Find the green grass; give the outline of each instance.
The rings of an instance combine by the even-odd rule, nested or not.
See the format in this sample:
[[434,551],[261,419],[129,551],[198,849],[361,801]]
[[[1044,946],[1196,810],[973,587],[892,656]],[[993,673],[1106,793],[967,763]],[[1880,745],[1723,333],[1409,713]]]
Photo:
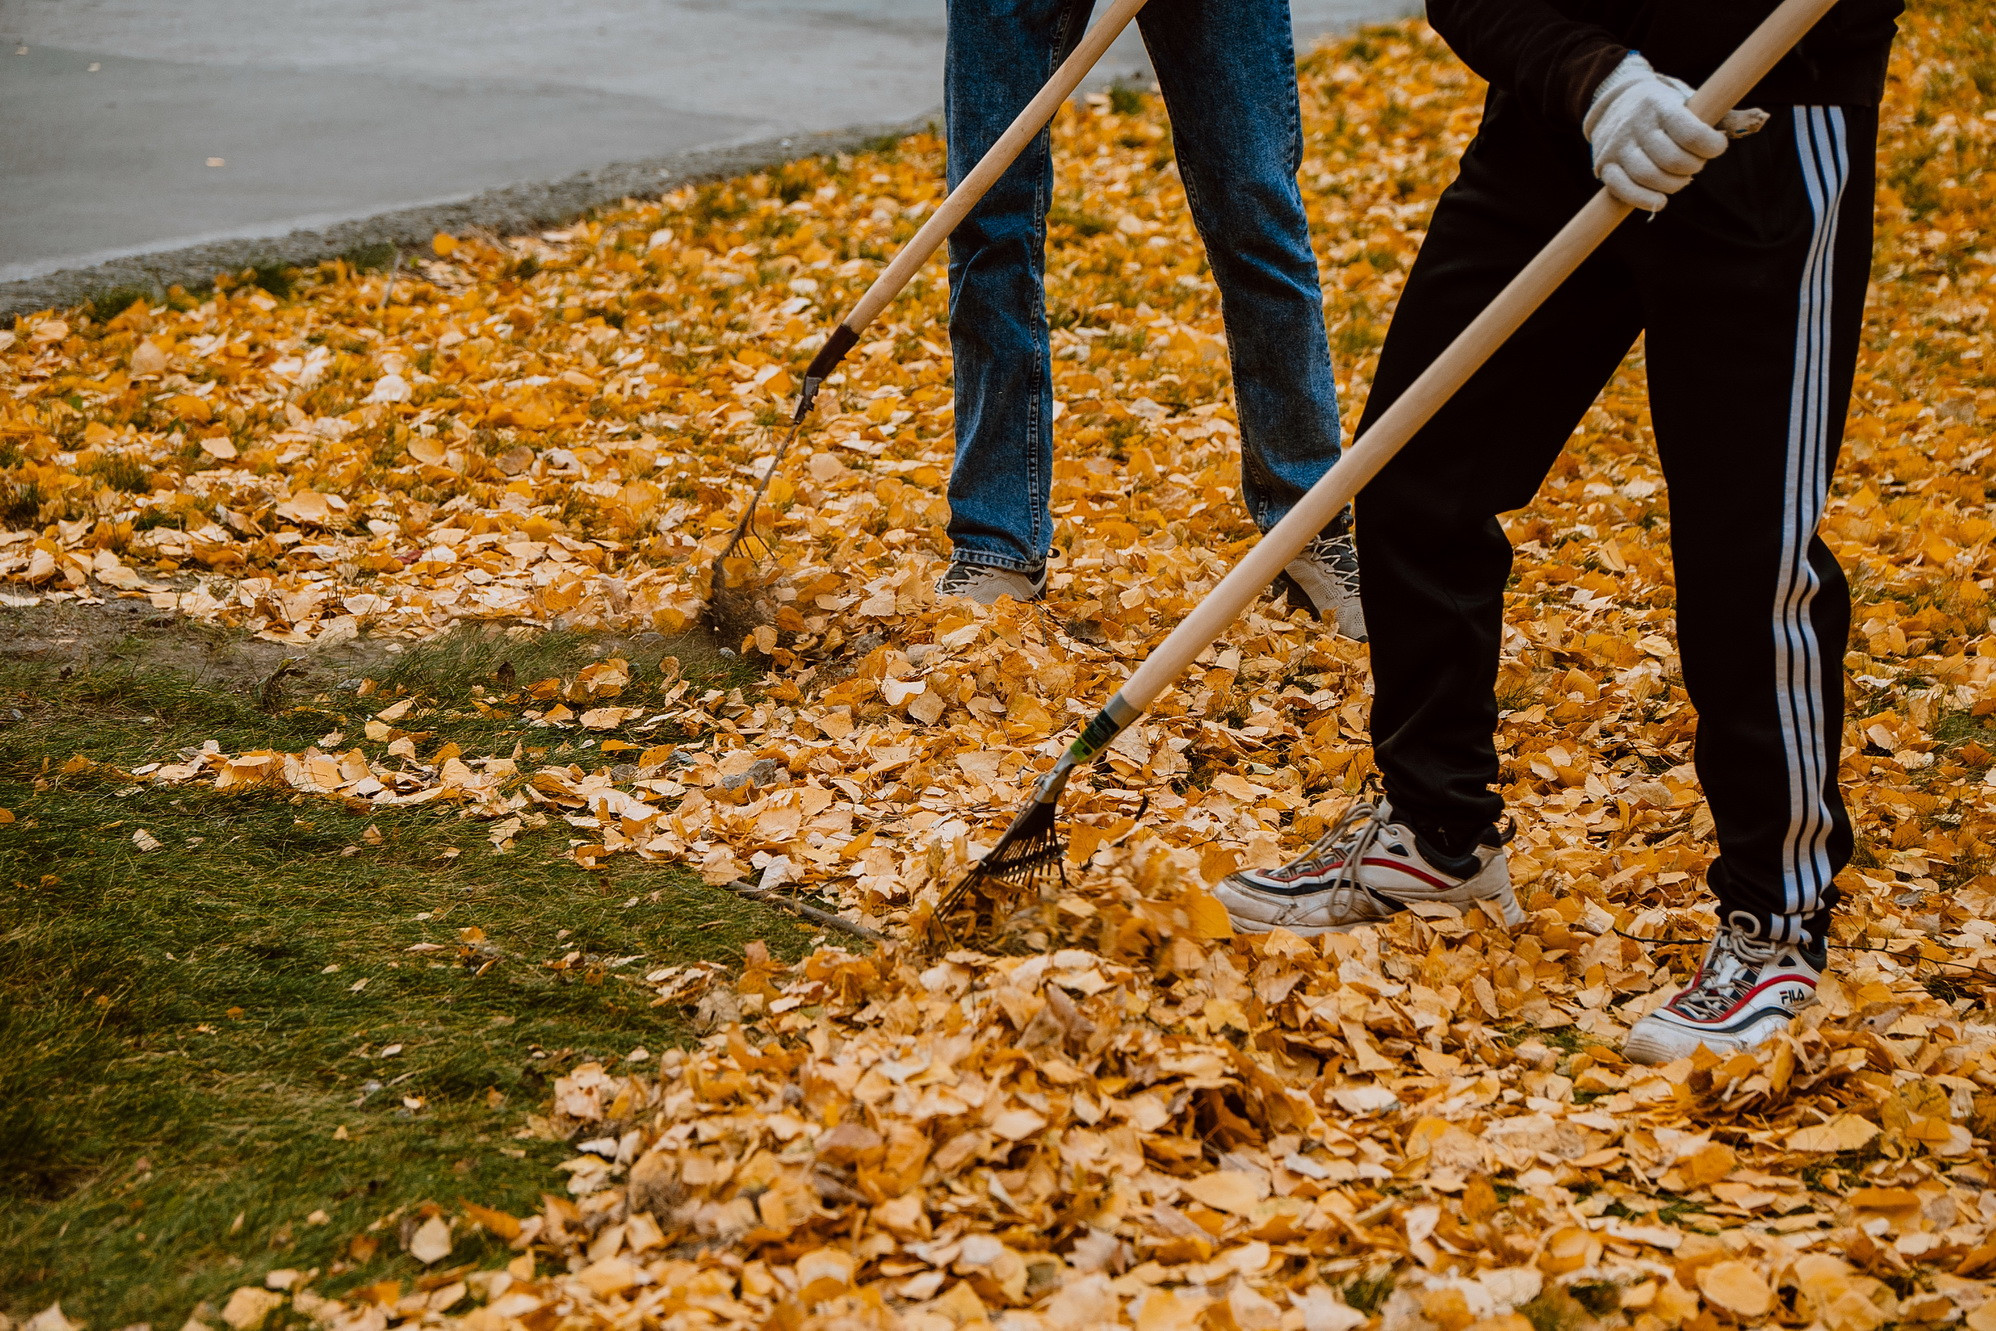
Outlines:
[[146,494],[151,490],[152,476],[140,463],[123,453],[110,453],[102,456],[83,468],[86,473],[97,476],[112,488],[130,494]]
[[1370,1316],[1378,1312],[1392,1292],[1396,1281],[1395,1273],[1390,1269],[1369,1272],[1352,1278],[1340,1291],[1341,1298],[1349,1306],[1360,1313]]
[[254,266],[245,273],[245,278],[278,300],[288,299],[292,294],[296,283],[297,269],[293,266],[275,262],[265,262]]
[[[623,978],[661,964],[708,958],[734,963],[754,937],[793,957],[809,938],[785,917],[704,886],[684,871],[625,859],[589,872],[564,857],[573,830],[558,820],[497,856],[477,823],[446,809],[380,810],[268,793],[229,795],[59,774],[72,754],[129,767],[203,742],[294,749],[342,723],[357,741],[363,715],[387,702],[306,684],[273,704],[257,679],[193,678],[109,651],[84,664],[0,662],[0,803],[16,820],[0,827],[0,1289],[0,1311],[22,1318],[58,1299],[69,1316],[103,1329],[143,1321],[170,1327],[275,1267],[318,1268],[323,1292],[418,1274],[386,1224],[377,1256],[355,1261],[351,1239],[396,1209],[468,1199],[526,1214],[560,1184],[564,1144],[515,1137],[564,1070],[688,1039],[679,1017]],[[474,754],[517,742],[559,748],[559,732],[512,728],[457,705],[509,659],[523,685],[592,660],[579,638],[508,639],[462,637],[393,660],[391,684],[436,700],[424,727],[481,741]],[[487,957],[463,955],[459,929],[475,926],[507,957],[478,973]],[[501,1257],[466,1236],[446,1265]],[[582,951],[582,967],[554,972],[540,963]],[[131,838],[142,827],[162,848],[142,854]]]
[[1119,81],[1109,88],[1110,109],[1117,115],[1130,115],[1142,113],[1146,105],[1145,89],[1134,87]]
[[339,257],[356,271],[375,271],[389,267],[398,253],[397,245],[385,240],[357,245],[343,252]]
[[1590,1310],[1565,1288],[1547,1289],[1535,1299],[1518,1307],[1517,1312],[1527,1320],[1536,1331],[1579,1331],[1592,1324]]
[[99,323],[107,322],[134,304],[150,300],[151,294],[147,289],[134,286],[118,286],[96,294],[85,303],[85,307],[93,320]]
[[[1111,219],[1082,209],[1056,203],[1050,211],[1048,221],[1051,226],[1062,226],[1072,229],[1080,239],[1090,238],[1114,229],[1115,224]],[[1079,321],[1078,313],[1068,319],[1068,325]]]
[[1931,732],[1933,738],[1944,750],[1952,750],[1963,746],[1972,741],[1981,743],[1986,747],[1996,743],[1996,718],[1973,715],[1967,712],[1950,710],[1942,713],[1934,722]]
[[0,522],[6,523],[10,530],[29,527],[38,521],[41,509],[47,498],[36,481],[0,483]]

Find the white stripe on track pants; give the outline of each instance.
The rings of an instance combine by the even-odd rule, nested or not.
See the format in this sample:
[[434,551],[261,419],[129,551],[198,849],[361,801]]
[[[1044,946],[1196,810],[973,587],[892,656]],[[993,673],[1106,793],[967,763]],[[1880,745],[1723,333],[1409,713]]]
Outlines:
[[[1494,689],[1510,550],[1495,514],[1527,504],[1586,410],[1638,336],[1644,336],[1652,415],[1668,491],[1679,642],[1688,692],[1698,714],[1697,769],[1713,813],[1721,854],[1710,875],[1723,913],[1774,937],[1822,936],[1852,840],[1836,781],[1849,603],[1844,577],[1816,531],[1843,432],[1869,267],[1876,112],[1872,108],[1779,107],[1761,133],[1736,142],[1654,218],[1632,216],[1359,496],[1358,539],[1375,686],[1372,725],[1376,756],[1395,809],[1421,829],[1459,834],[1500,818]],[[1500,99],[1441,200],[1392,322],[1365,415],[1376,416],[1593,192],[1585,142]],[[1610,755],[1636,737],[1603,733],[1595,742]]]

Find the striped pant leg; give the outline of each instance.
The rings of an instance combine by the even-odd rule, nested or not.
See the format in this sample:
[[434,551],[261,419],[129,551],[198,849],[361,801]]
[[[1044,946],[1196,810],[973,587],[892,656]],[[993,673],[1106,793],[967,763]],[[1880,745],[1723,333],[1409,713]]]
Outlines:
[[1723,917],[1777,939],[1820,942],[1838,895],[1833,879],[1849,858],[1852,833],[1836,781],[1843,717],[1843,654],[1850,620],[1843,573],[1817,533],[1843,433],[1868,278],[1876,114],[1867,108],[1782,108],[1759,135],[1738,142],[1665,210],[1639,244],[1653,413],[1670,495],[1679,636],[1688,691],[1698,714],[1697,766],[1713,815],[1721,853],[1710,875]]

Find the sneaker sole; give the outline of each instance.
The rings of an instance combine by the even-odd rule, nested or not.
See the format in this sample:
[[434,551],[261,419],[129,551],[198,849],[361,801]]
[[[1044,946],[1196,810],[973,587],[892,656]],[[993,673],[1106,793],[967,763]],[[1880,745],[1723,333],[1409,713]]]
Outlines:
[[1285,931],[1302,938],[1312,938],[1333,933],[1344,933],[1363,927],[1384,923],[1384,920],[1366,920],[1336,925],[1286,925],[1238,918],[1230,915],[1230,920],[1236,933],[1261,935],[1281,931]]
[[[1343,933],[1363,927],[1385,923],[1391,916],[1324,925],[1281,924],[1236,916],[1230,910],[1229,917],[1234,928],[1238,933],[1264,934],[1283,929],[1300,937],[1316,937],[1328,933]],[[1451,905],[1466,916],[1487,913],[1480,909],[1486,905],[1494,906],[1505,927],[1515,927],[1524,923],[1527,917],[1517,903],[1514,892],[1508,890],[1499,896],[1474,898],[1467,902],[1439,901],[1435,904]]]
[[1622,1055],[1631,1062],[1651,1066],[1666,1064],[1691,1056],[1702,1046],[1720,1057],[1756,1048],[1788,1026],[1790,1017],[1771,1013],[1736,1032],[1708,1034],[1688,1028],[1659,1023],[1639,1024],[1624,1043]]
[[1043,603],[1047,596],[1043,588],[1023,598],[1017,596],[1010,592],[1002,592],[988,600],[983,599],[970,593],[958,591],[947,592],[939,591],[935,592],[936,599],[959,599],[971,601],[986,607],[994,606],[999,600],[1010,598],[1022,604]]

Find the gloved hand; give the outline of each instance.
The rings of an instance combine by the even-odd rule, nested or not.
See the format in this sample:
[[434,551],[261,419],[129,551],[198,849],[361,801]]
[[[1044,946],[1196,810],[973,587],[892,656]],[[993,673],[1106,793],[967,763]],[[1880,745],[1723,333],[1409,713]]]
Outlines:
[[1644,211],[1655,213],[1710,160],[1726,151],[1728,136],[1699,120],[1685,105],[1693,90],[1679,79],[1657,73],[1639,53],[1630,52],[1597,88],[1582,128],[1593,148],[1594,173],[1617,199]]

